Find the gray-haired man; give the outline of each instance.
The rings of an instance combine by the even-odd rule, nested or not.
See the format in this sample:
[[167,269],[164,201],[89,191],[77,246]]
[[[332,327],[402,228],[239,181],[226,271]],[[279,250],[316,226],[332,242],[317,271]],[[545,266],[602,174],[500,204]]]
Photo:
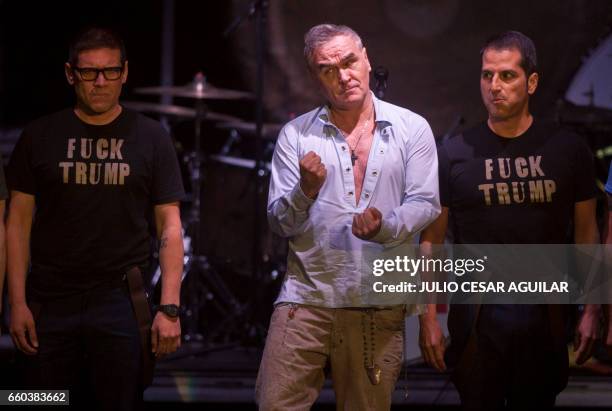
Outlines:
[[391,248],[399,253],[407,250],[410,238],[437,217],[440,211],[438,193],[436,149],[431,129],[422,117],[407,110],[376,99],[369,88],[370,65],[366,51],[358,35],[349,27],[325,24],[312,27],[305,37],[305,55],[309,70],[326,100],[326,104],[291,121],[280,132],[273,159],[268,208],[269,220],[272,230],[289,239],[288,269],[272,317],[257,383],[257,400],[261,410],[309,409],[316,399],[324,381],[324,369],[329,362],[339,410],[389,409],[396,380],[402,367],[404,317],[407,312],[414,313],[414,307],[401,305],[373,306],[362,295],[362,281],[372,273],[362,268],[361,259],[366,253],[374,254]]

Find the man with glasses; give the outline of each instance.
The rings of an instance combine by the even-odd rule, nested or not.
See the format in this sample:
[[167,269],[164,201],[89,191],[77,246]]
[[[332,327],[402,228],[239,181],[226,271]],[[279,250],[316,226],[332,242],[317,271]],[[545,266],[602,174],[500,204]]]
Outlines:
[[[143,389],[141,358],[174,352],[180,344],[180,324],[177,318],[183,257],[179,201],[184,194],[177,159],[169,137],[158,123],[121,107],[119,97],[128,75],[128,64],[122,40],[112,31],[101,28],[89,28],[79,34],[70,47],[69,60],[65,65],[66,79],[76,92],[76,105],[33,122],[25,128],[11,158],[8,175],[11,198],[7,229],[9,241],[9,290],[11,306],[11,334],[16,347],[24,353],[24,370],[28,386],[37,389],[70,389],[70,403],[90,400],[98,410],[132,410],[139,407]],[[156,225],[162,274],[161,305],[151,325],[142,313],[148,311],[142,290],[139,269],[147,265],[150,251],[150,235],[152,223]],[[151,332],[151,348],[147,348],[148,328]]]

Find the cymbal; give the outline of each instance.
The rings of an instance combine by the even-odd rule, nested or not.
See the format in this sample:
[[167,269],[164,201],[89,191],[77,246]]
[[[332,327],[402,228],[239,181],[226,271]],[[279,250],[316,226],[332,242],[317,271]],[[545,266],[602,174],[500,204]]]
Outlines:
[[[215,161],[220,163],[234,166],[249,169],[253,169],[257,166],[255,160],[231,156],[221,155],[211,155],[210,158]],[[271,170],[271,166],[270,162],[265,162],[263,166],[269,171]]]
[[[240,121],[236,121],[224,122],[217,124],[217,127],[223,129],[233,129],[241,133],[249,135],[255,135],[256,129],[256,124],[251,122]],[[267,139],[276,139],[279,133],[283,126],[283,124],[279,123],[264,123],[262,129],[262,136]]]
[[[121,105],[129,109],[141,112],[160,114],[182,118],[191,119],[195,119],[196,115],[196,110],[192,108],[175,105],[162,104],[158,103],[138,101],[121,101]],[[241,121],[239,118],[229,115],[208,111],[205,112],[204,120],[222,122],[230,122]]]
[[253,94],[241,91],[218,88],[209,83],[195,81],[182,86],[160,86],[136,88],[134,91],[139,94],[160,95],[165,95],[177,97],[191,98],[198,100],[226,100],[253,99]]

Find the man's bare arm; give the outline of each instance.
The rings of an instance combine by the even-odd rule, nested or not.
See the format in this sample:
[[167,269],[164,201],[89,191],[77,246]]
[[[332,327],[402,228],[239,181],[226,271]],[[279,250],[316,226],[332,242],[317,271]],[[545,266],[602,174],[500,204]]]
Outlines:
[[31,312],[26,303],[25,285],[30,255],[30,236],[35,203],[35,196],[17,191],[12,191],[7,222],[7,246],[8,254],[7,258],[9,302],[11,307],[10,332],[16,347],[27,354],[36,354],[38,345],[34,321]]
[[[154,210],[157,233],[159,241],[159,256],[162,279],[161,305],[171,304],[180,305],[180,292],[184,253],[183,246],[179,202],[156,205]],[[159,311],[155,316],[152,327],[152,349],[158,356],[175,351],[180,345],[180,322],[178,318],[170,318]]]
[[[576,364],[582,364],[591,356],[595,341],[598,337],[599,319],[602,307],[598,304],[586,304],[577,328],[574,349],[576,353]],[[575,203],[574,212],[574,240],[576,244],[597,244],[600,242],[599,233],[596,220],[596,198]]]
[[[428,364],[440,371],[447,370],[444,361],[445,341],[437,316],[436,304],[428,304],[426,313],[419,315],[419,322],[420,327],[419,336],[419,344],[423,357]],[[440,216],[421,233],[420,242],[420,254],[426,256],[431,256],[435,246],[443,244],[448,224],[449,210],[447,207],[442,207]]]

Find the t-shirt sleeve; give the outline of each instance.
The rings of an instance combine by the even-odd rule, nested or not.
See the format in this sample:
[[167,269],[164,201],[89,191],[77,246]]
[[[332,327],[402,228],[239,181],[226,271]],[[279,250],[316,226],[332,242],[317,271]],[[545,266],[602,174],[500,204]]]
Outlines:
[[442,207],[450,207],[450,186],[449,182],[450,176],[450,167],[448,155],[445,147],[442,143],[438,147],[438,164],[439,184],[440,202]]
[[[21,135],[12,153],[7,170],[8,189],[18,191],[28,194],[34,195],[36,192],[36,186],[32,166],[32,139],[27,130],[24,130]],[[6,184],[3,184],[4,190],[6,190]],[[4,175],[1,179],[4,180]]]
[[8,190],[5,177],[4,167],[4,163],[1,154],[0,156],[0,201],[2,200],[6,200],[8,197]]
[[574,182],[575,202],[584,201],[596,197],[598,191],[596,183],[596,178],[593,155],[590,149],[584,141],[579,140],[575,150],[574,165]]
[[163,204],[177,201],[181,201],[184,197],[184,190],[180,170],[176,153],[169,135],[160,129],[156,137],[157,144],[153,167],[152,194],[152,200],[155,205]]

